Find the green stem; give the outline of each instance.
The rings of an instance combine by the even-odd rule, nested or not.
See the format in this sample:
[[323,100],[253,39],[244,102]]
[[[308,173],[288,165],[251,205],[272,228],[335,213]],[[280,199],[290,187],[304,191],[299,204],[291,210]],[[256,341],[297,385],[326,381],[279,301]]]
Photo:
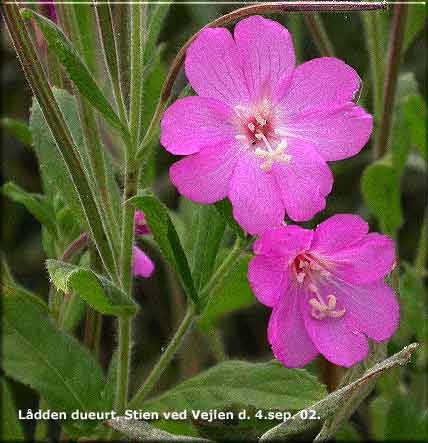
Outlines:
[[388,61],[386,69],[382,114],[377,142],[375,149],[375,158],[378,159],[383,157],[386,153],[388,149],[390,133],[391,132],[393,111],[395,99],[399,68],[401,63],[402,56],[408,6],[404,4],[398,4],[394,6],[394,15],[390,38],[388,53]]
[[131,350],[131,318],[121,318],[119,321],[119,335],[118,339],[119,343],[118,354],[117,381],[116,387],[115,406],[115,411],[119,414],[123,414],[127,404],[128,399],[129,379],[130,349]]
[[307,27],[318,50],[322,56],[330,57],[334,57],[334,49],[331,41],[329,38],[321,18],[317,13],[311,13],[309,14],[304,14],[304,17]]
[[373,105],[374,114],[376,123],[378,122],[381,116],[382,108],[383,86],[383,69],[384,69],[382,53],[382,44],[378,20],[380,17],[375,13],[363,13],[361,14],[365,31],[366,40],[366,44],[369,55],[371,74]]
[[112,87],[113,95],[119,115],[121,121],[123,125],[127,126],[127,115],[126,106],[123,93],[121,86],[121,75],[119,67],[118,45],[116,39],[116,33],[112,16],[111,4],[103,4],[96,2],[95,5],[99,33],[102,44],[104,57],[110,80]]
[[129,116],[131,140],[133,147],[137,150],[140,133],[142,105],[143,77],[143,47],[144,43],[143,39],[144,33],[144,22],[146,10],[145,5],[141,4],[130,4],[131,18],[131,69],[130,92],[130,112]]
[[195,309],[193,305],[190,305],[183,320],[172,339],[155,366],[153,368],[143,385],[139,389],[129,404],[129,408],[133,409],[140,406],[158,381],[166,368],[176,353],[186,334],[191,328],[195,318]]
[[55,140],[58,149],[66,165],[78,193],[88,226],[106,269],[112,278],[116,278],[116,261],[107,232],[104,229],[101,215],[97,206],[96,201],[82,165],[80,155],[71,135],[68,127],[50,88],[47,78],[37,53],[31,40],[16,4],[2,2],[1,6],[7,27],[29,84],[40,106],[47,123]]

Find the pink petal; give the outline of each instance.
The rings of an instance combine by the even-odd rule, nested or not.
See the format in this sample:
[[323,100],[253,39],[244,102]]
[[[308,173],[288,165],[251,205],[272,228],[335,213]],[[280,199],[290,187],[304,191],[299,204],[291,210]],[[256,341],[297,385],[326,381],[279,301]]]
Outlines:
[[369,227],[367,222],[364,221],[361,217],[350,214],[336,214],[318,225],[314,233],[311,249],[321,255],[328,256],[332,254],[336,254],[338,251],[349,247],[360,240],[367,235]]
[[288,291],[281,299],[278,305],[273,309],[268,326],[268,339],[271,345],[274,356],[287,367],[303,367],[317,356],[318,352],[308,334],[299,308],[299,299],[301,295],[297,287],[291,286]]
[[354,286],[341,283],[338,284],[336,291],[343,305],[349,314],[345,316],[345,321],[349,329],[362,332],[371,338],[376,341],[383,341],[389,339],[397,329],[399,324],[399,305],[392,289],[382,281],[381,281],[362,286]]
[[324,57],[311,60],[295,68],[291,82],[284,80],[284,95],[281,104],[288,117],[305,112],[312,108],[332,103],[333,102],[339,103],[350,102],[354,100],[360,88],[361,80],[355,70],[337,58]]
[[287,164],[274,163],[272,170],[287,213],[290,218],[295,221],[305,221],[310,219],[317,213],[325,208],[325,197],[331,190],[333,182],[333,177],[331,172],[324,160],[309,145],[295,142],[287,148],[286,153],[292,157],[290,162]]
[[170,153],[181,155],[185,155],[198,152],[203,147],[215,144],[229,142],[234,139],[235,131],[233,127],[230,123],[233,113],[231,108],[215,99],[193,96],[178,100],[166,110],[161,123],[161,143]]
[[260,165],[260,161],[250,153],[241,156],[234,172],[230,186],[228,195],[233,207],[233,215],[242,228],[251,234],[260,234],[268,228],[281,225],[284,217],[284,208],[276,187],[274,178],[271,173],[267,173],[261,170]]
[[177,188],[179,193],[193,201],[200,203],[210,204],[220,200],[227,196],[229,185],[241,148],[234,143],[232,144],[219,144],[207,147],[203,149],[199,152],[191,155],[175,163],[170,169],[170,178],[172,182]]
[[154,264],[150,258],[138,247],[134,246],[133,249],[133,276],[147,278],[151,276],[154,270]]
[[372,116],[365,112],[361,107],[357,106],[350,102],[342,103],[325,104],[321,107],[311,108],[305,112],[291,117],[285,117],[286,121],[285,125],[287,134],[294,139],[304,141],[313,145],[317,152],[327,161],[341,160],[356,155],[364,146],[369,141],[373,126],[373,121]]
[[[301,297],[301,311],[303,315],[305,327],[316,348],[324,357],[332,363],[339,366],[350,367],[365,358],[368,352],[368,345],[366,337],[361,332],[352,330],[349,328],[345,319],[348,314],[341,318],[335,318],[327,317],[321,320],[313,317],[311,313],[312,309],[308,302],[315,294],[307,292],[304,297]],[[338,309],[343,308],[338,303]]]
[[334,264],[333,273],[349,283],[357,283],[362,284],[374,282],[382,279],[392,271],[395,261],[395,250],[394,243],[389,237],[375,233],[370,233],[362,240],[353,244],[350,248],[339,251],[335,254],[330,254],[330,259]]
[[274,95],[278,84],[281,79],[289,78],[293,71],[295,64],[295,55],[291,37],[287,29],[277,22],[258,16],[253,16],[240,21],[235,27],[234,36],[238,50],[241,56],[244,74],[250,93],[253,99],[260,99],[267,95],[271,96]]
[[271,307],[275,306],[280,296],[284,296],[284,292],[287,285],[287,276],[285,272],[286,268],[286,263],[284,259],[276,257],[256,256],[250,261],[248,269],[248,280],[253,291],[258,300],[265,305]]
[[312,240],[313,235],[313,231],[305,229],[295,225],[290,225],[288,226],[275,228],[266,230],[254,244],[253,249],[255,254],[264,256],[283,257],[287,263],[294,259],[297,255],[303,251],[308,250]]
[[187,51],[185,63],[185,69],[186,75],[192,87],[200,96],[215,98],[223,102],[233,106],[239,104],[243,104],[248,103],[249,95],[242,69],[241,61],[239,53],[231,34],[227,29],[221,28],[211,28],[203,30],[189,47]]

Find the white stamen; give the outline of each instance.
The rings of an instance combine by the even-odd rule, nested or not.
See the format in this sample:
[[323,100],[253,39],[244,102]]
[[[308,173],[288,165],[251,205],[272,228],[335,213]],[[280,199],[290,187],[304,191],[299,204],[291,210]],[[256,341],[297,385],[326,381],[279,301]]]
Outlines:
[[275,150],[274,150],[264,134],[256,133],[255,136],[258,140],[263,140],[268,150],[263,150],[259,148],[256,149],[255,154],[256,156],[266,160],[260,166],[263,171],[268,172],[271,168],[275,162],[280,162],[285,164],[289,162],[293,157],[284,153],[284,152],[287,147],[287,143],[286,139],[282,139],[278,144]]
[[247,139],[247,137],[246,136],[242,134],[239,134],[234,137],[239,141],[246,141]]
[[259,124],[259,125],[263,127],[264,126],[267,124],[267,120],[262,117],[259,113],[256,113],[255,116],[256,120]]
[[[247,125],[251,132],[254,132],[255,130],[255,125],[252,123],[248,123],[248,125]],[[257,133],[256,136],[257,138]]]
[[322,320],[326,317],[335,318],[340,318],[344,316],[346,312],[346,309],[336,310],[336,305],[337,301],[335,296],[332,293],[327,296],[327,304],[319,299],[314,298],[310,299],[308,303],[309,303],[312,308],[311,314],[314,318]]

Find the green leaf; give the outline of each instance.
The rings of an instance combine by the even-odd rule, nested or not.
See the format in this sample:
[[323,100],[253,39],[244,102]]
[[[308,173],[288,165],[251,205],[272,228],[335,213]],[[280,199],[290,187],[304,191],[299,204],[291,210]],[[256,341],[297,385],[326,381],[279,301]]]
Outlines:
[[145,42],[144,53],[144,65],[147,65],[152,59],[154,55],[158,38],[164,21],[167,15],[172,3],[166,4],[154,4],[151,9],[149,25]]
[[424,287],[423,281],[414,270],[407,266],[403,274],[400,278],[399,284],[400,304],[400,322],[399,335],[403,342],[407,342],[415,333],[417,340],[424,341],[426,337],[425,322],[426,324],[426,291]]
[[427,113],[426,104],[420,95],[415,94],[408,97],[403,105],[403,111],[409,130],[410,141],[418,150],[423,159],[426,161],[428,160],[428,152],[426,136],[427,132]]
[[127,129],[123,126],[111,105],[104,95],[94,79],[88,68],[80,57],[77,51],[59,27],[56,26],[53,22],[32,10],[25,9],[21,12],[24,18],[29,19],[33,18],[37,23],[45,38],[49,48],[56,56],[79,91],[104,117],[113,127],[121,130],[124,135],[127,135]]
[[[47,402],[50,408],[57,411],[63,411],[69,414],[76,409],[83,411],[95,411],[103,409],[101,394],[104,384],[102,371],[88,350],[81,345],[72,337],[58,330],[51,320],[47,317],[45,309],[32,299],[21,294],[17,294],[12,297],[4,297],[3,302],[3,349],[2,368],[8,376],[35,389]],[[95,426],[97,422],[87,421],[73,421],[71,419],[63,422],[67,432],[71,437],[84,435]]]
[[425,441],[426,435],[424,428],[420,409],[409,394],[407,395],[397,392],[394,397],[386,417],[385,436],[385,441],[406,441],[410,440],[419,441]]
[[5,378],[1,378],[1,416],[0,439],[2,441],[27,441],[18,418],[18,414],[10,387],[9,382]]
[[29,193],[12,182],[9,182],[2,186],[2,190],[3,194],[12,200],[23,205],[34,217],[52,233],[56,233],[55,223],[54,225],[55,215],[53,209],[46,197],[42,195],[34,193]]
[[326,394],[325,387],[316,380],[316,378],[303,369],[287,369],[277,362],[259,363],[252,363],[232,360],[224,362],[182,383],[158,397],[143,404],[144,410],[159,411],[206,410],[224,408],[235,406],[250,407],[267,410],[297,410],[323,398]]
[[361,179],[361,189],[366,204],[370,211],[376,216],[379,221],[382,232],[394,237],[401,226],[403,222],[401,208],[399,178],[397,173],[390,162],[386,160],[380,160],[369,165],[364,172]]
[[410,46],[414,40],[417,36],[423,29],[426,22],[426,15],[423,10],[424,5],[420,4],[421,5],[411,5],[408,9],[408,14],[406,22],[406,27],[404,36],[403,51],[404,53]]
[[126,203],[133,204],[135,208],[143,212],[156,242],[162,254],[179,277],[188,297],[198,306],[198,295],[195,289],[187,259],[174,225],[172,222],[167,209],[156,197],[147,195],[142,197],[135,197]]
[[196,290],[199,292],[207,282],[213,271],[217,255],[224,232],[225,228],[225,222],[214,206],[202,205],[193,204],[196,215],[196,225],[189,230],[193,238],[192,269],[192,276]]
[[[30,130],[32,135],[33,145],[39,162],[43,184],[44,193],[53,201],[55,196],[60,194],[66,204],[77,218],[82,226],[86,227],[85,217],[83,213],[79,198],[69,172],[57,148],[48,126],[38,103],[34,100],[31,112],[30,123]],[[66,122],[71,132],[76,145],[83,151],[85,151],[75,99],[65,91],[53,89],[54,94]]]
[[[208,304],[204,309],[197,323],[202,329],[209,330],[225,315],[250,306],[255,303],[255,298],[249,285],[247,277],[248,264],[251,258],[251,255],[244,255],[235,263],[223,282],[221,286],[216,289],[212,295]],[[221,263],[228,253],[226,250],[219,254],[219,262]]]
[[0,121],[0,126],[13,135],[22,143],[26,146],[31,146],[32,144],[31,134],[28,127],[26,123],[12,118],[2,118]]
[[80,3],[78,4],[73,4],[75,18],[78,29],[79,38],[81,41],[82,56],[86,65],[92,74],[95,74],[96,68],[96,52],[97,46],[96,37],[96,33],[93,32],[96,25],[93,14],[93,6],[90,4],[84,4]]
[[109,280],[103,276],[97,274],[90,269],[77,266],[72,264],[50,259],[47,262],[47,268],[51,279],[54,285],[60,290],[66,293],[73,291],[89,304],[92,308],[105,315],[124,316],[134,315],[137,311],[137,306],[133,300],[129,298]]
[[214,204],[216,208],[223,217],[225,221],[233,232],[237,234],[239,237],[244,238],[246,237],[246,234],[235,220],[233,216],[233,212],[232,207],[228,199],[224,199]]

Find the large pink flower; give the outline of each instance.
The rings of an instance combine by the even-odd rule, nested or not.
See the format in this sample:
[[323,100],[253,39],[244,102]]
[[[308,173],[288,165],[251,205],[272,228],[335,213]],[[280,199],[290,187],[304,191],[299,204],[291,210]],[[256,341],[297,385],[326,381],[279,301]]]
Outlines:
[[250,263],[248,274],[250,284],[259,301],[273,309],[268,328],[268,337],[275,357],[288,367],[302,367],[320,353],[334,364],[349,367],[364,358],[369,350],[366,335],[377,342],[387,340],[397,328],[399,320],[399,306],[392,290],[384,281],[384,277],[392,270],[395,261],[394,244],[388,237],[375,233],[368,233],[368,225],[360,217],[352,215],[336,215],[323,222],[313,231],[294,226],[281,227],[267,230],[254,245],[255,256]]
[[355,70],[338,59],[325,57],[312,60],[296,67],[294,51],[289,32],[277,22],[256,16],[241,20],[236,26],[233,35],[225,28],[205,29],[188,48],[185,63],[186,75],[192,87],[199,95],[180,99],[167,109],[161,124],[161,143],[170,153],[188,156],[171,166],[170,178],[181,194],[196,202],[210,204],[227,197],[232,201],[234,217],[250,234],[262,233],[266,228],[281,225],[286,212],[295,221],[306,221],[325,207],[325,198],[331,190],[333,179],[327,161],[343,159],[357,154],[368,141],[372,128],[372,117],[352,102],[360,90],[361,81]]

